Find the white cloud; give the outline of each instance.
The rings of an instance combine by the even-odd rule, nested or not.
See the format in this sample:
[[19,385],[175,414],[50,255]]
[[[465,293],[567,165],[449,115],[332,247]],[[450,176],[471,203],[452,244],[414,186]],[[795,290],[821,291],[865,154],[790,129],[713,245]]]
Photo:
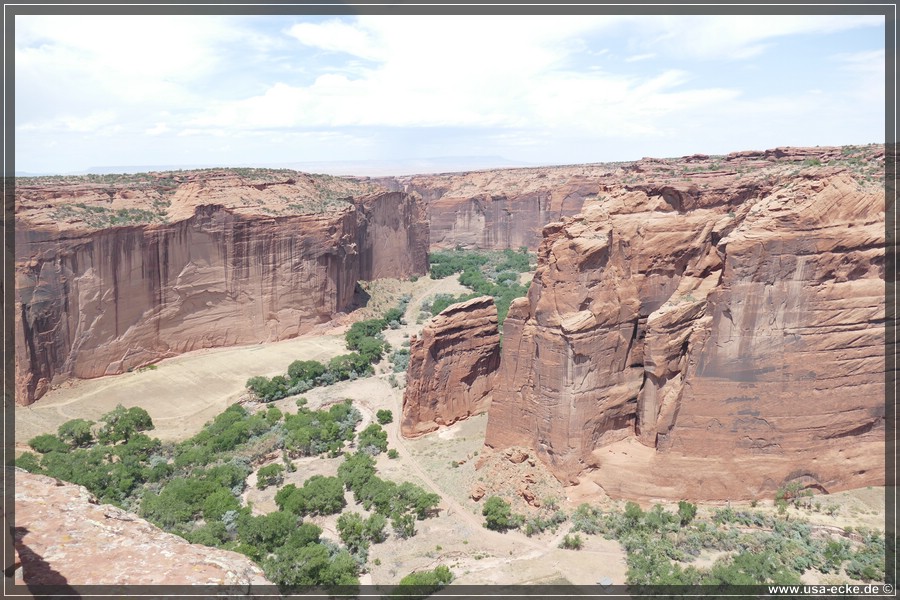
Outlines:
[[360,17],[353,25],[337,21],[293,26],[289,33],[305,45],[328,51],[342,50],[377,63],[354,74],[327,73],[305,87],[278,82],[263,93],[243,100],[222,103],[192,122],[195,127],[251,128],[255,127],[382,126],[405,127],[548,127],[605,133],[653,130],[651,122],[635,123],[736,96],[738,91],[717,89],[674,90],[688,79],[674,70],[646,80],[617,76],[601,71],[572,69],[569,64],[573,51],[585,48],[584,35],[601,33],[628,21],[631,17],[370,17]]
[[625,62],[636,62],[651,59],[657,57],[656,53],[649,52],[651,53],[646,53],[634,55],[628,56],[630,57],[625,58]]
[[333,20],[322,24],[303,23],[295,24],[288,30],[289,34],[305,45],[316,47],[324,50],[351,54],[369,60],[384,60],[383,48],[377,46],[366,31],[338,20]]
[[[541,16],[363,16],[292,24],[228,17],[71,17],[17,16],[16,21],[16,156],[39,160],[53,135],[77,157],[89,153],[75,143],[99,136],[121,136],[122,148],[98,145],[118,162],[123,147],[136,153],[151,149],[200,162],[205,139],[232,153],[301,153],[312,158],[320,150],[340,156],[342,148],[407,154],[412,128],[428,128],[417,147],[442,150],[438,129],[465,128],[469,147],[496,143],[484,152],[503,154],[505,149],[575,146],[577,139],[594,146],[629,137],[647,144],[677,137],[728,141],[724,151],[740,148],[763,128],[776,134],[809,126],[811,112],[842,130],[867,126],[853,111],[871,115],[873,100],[883,97],[884,51],[848,53],[823,45],[822,58],[841,79],[840,90],[831,78],[813,85],[823,93],[780,94],[774,82],[772,92],[702,79],[703,68],[720,68],[716,61],[730,61],[724,67],[767,73],[780,42],[792,36],[818,37],[856,27],[883,28],[883,17]],[[405,128],[404,139],[371,132],[378,128]],[[93,165],[110,159],[86,158]],[[129,144],[135,136],[142,136],[142,144]]]
[[834,15],[812,16],[734,15],[730,16],[667,16],[639,17],[644,34],[636,45],[640,48],[654,51],[678,58],[713,60],[727,59],[734,60],[748,59],[759,55],[781,38],[794,35],[808,35],[825,34],[857,28],[884,25],[884,16],[842,16]]
[[158,122],[151,128],[145,130],[145,134],[153,136],[159,135],[167,133],[172,130],[163,122]]

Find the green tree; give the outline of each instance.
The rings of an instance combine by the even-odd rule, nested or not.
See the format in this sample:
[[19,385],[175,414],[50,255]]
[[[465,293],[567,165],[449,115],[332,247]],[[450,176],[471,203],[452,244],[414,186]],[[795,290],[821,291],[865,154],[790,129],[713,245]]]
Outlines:
[[33,473],[41,473],[40,459],[34,453],[26,452],[22,454],[22,455],[15,459],[15,466],[17,467]]
[[102,416],[100,420],[104,424],[98,434],[98,440],[104,444],[109,444],[128,440],[134,433],[153,429],[153,423],[147,411],[140,407],[124,408],[120,403],[114,410]]
[[694,504],[681,500],[678,505],[678,512],[680,523],[682,527],[687,526],[694,518],[697,512],[697,508]]
[[283,511],[276,511],[265,515],[253,516],[245,514],[238,519],[238,534],[242,542],[253,549],[247,554],[257,561],[284,545],[288,538],[298,528],[298,519],[296,515]]
[[301,361],[297,360],[290,364],[287,371],[289,378],[293,381],[313,381],[326,372],[326,366],[319,362],[312,360]]
[[359,550],[368,546],[368,541],[365,529],[365,521],[359,513],[353,512],[347,512],[340,515],[337,521],[337,527],[341,541],[345,544],[350,552],[356,554]]
[[410,514],[405,513],[401,514],[396,514],[391,517],[392,526],[396,535],[402,539],[406,539],[412,537],[416,534],[415,523],[415,518]]
[[381,426],[376,423],[372,423],[358,434],[358,447],[362,450],[376,455],[387,450],[388,443],[387,440],[387,433]]
[[328,515],[340,512],[346,504],[342,482],[336,477],[325,477],[321,475],[314,475],[305,481],[302,488],[298,488],[292,484],[285,486],[276,493],[275,500],[280,509],[301,515],[316,514]]
[[644,514],[643,511],[637,503],[631,501],[627,501],[625,507],[625,511],[624,515],[626,524],[629,529],[634,529],[639,527],[643,519]]
[[59,426],[57,434],[59,438],[74,447],[85,447],[91,445],[93,441],[93,437],[92,428],[93,422],[81,418],[68,421]]
[[42,434],[32,438],[28,443],[29,446],[36,451],[45,454],[52,452],[58,452],[63,453],[69,451],[70,446],[52,434]]
[[493,530],[504,531],[515,526],[510,504],[498,496],[492,496],[487,499],[483,508],[482,513],[485,518],[485,527]]
[[274,485],[278,485],[282,482],[284,467],[280,464],[274,463],[261,468],[257,473],[257,488],[262,489]]
[[452,582],[454,578],[452,573],[448,567],[441,565],[430,571],[415,571],[402,578],[399,583],[399,587],[395,588],[391,593],[391,597],[416,598],[426,598],[433,594]]
[[386,518],[382,515],[378,513],[373,513],[365,522],[365,535],[367,539],[375,543],[381,543],[386,539],[386,535],[384,531],[386,524]]
[[218,488],[207,496],[203,501],[203,514],[204,518],[207,522],[219,520],[225,513],[231,510],[238,510],[240,507],[240,502],[229,489],[223,488]]
[[385,409],[381,409],[376,412],[376,417],[378,421],[381,425],[385,425],[392,422],[393,418],[392,411]]
[[375,476],[375,461],[371,456],[358,450],[355,454],[348,455],[338,469],[338,476],[344,484],[348,490],[352,490],[356,494],[371,479]]

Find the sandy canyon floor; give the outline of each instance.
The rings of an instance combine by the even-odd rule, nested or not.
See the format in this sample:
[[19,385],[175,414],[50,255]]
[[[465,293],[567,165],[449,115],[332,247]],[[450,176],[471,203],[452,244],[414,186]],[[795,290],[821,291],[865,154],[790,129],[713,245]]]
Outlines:
[[[471,499],[471,491],[478,486],[515,491],[516,469],[493,462],[485,469],[475,470],[482,449],[487,415],[476,417],[416,440],[403,440],[399,435],[403,388],[390,385],[391,369],[385,358],[372,377],[314,389],[304,394],[311,409],[350,398],[363,415],[362,428],[374,420],[377,409],[391,409],[395,420],[386,426],[390,446],[399,452],[398,458],[378,457],[378,473],[386,479],[414,482],[442,496],[439,516],[417,522],[417,536],[407,540],[391,538],[370,548],[369,573],[362,577],[362,583],[393,584],[407,573],[444,564],[451,568],[458,584],[516,584],[567,583],[588,586],[607,576],[616,584],[624,583],[626,574],[625,552],[617,542],[587,535],[582,551],[562,550],[557,546],[571,526],[567,521],[555,532],[529,537],[518,531],[499,533],[482,527],[481,503]],[[206,423],[232,403],[249,400],[244,384],[250,376],[285,373],[289,363],[298,359],[324,360],[346,352],[342,333],[352,319],[372,317],[397,304],[402,294],[413,296],[406,315],[407,324],[384,334],[394,349],[423,327],[416,323],[422,302],[439,293],[468,293],[454,277],[436,281],[424,277],[415,282],[390,280],[375,281],[366,286],[371,297],[366,307],[299,338],[269,344],[200,351],[161,361],[154,369],[143,369],[117,376],[72,382],[53,390],[32,406],[15,408],[15,435],[17,451],[25,450],[27,440],[41,433],[54,432],[61,423],[73,418],[96,419],[119,404],[144,407],[150,414],[156,427],[153,434],[165,441],[178,441],[194,435]],[[835,515],[788,509],[822,526],[884,528],[884,489],[874,487],[822,496],[822,506],[838,505]],[[609,508],[625,503],[609,499],[592,483],[562,489],[549,475],[541,474],[539,483],[568,512],[585,500]],[[314,474],[335,475],[341,459],[303,458],[294,460],[297,470],[286,475],[284,483],[300,484]],[[250,476],[245,497],[259,514],[275,510],[275,488],[255,489],[255,473]],[[337,541],[336,516],[312,519],[324,530],[323,536]],[[295,397],[272,403],[287,412],[297,412]],[[757,510],[775,511],[772,501],[760,501]],[[700,506],[701,516],[722,504]],[[348,509],[361,511],[348,492]],[[716,557],[701,557],[698,565]]]

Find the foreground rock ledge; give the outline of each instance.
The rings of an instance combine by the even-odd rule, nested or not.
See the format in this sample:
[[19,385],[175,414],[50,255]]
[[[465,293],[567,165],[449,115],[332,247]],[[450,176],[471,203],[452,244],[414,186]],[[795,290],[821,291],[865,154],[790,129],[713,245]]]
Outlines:
[[465,418],[485,412],[488,408],[495,375],[499,365],[500,353],[497,310],[492,297],[483,296],[468,301],[451,305],[427,323],[419,336],[412,336],[410,344],[410,358],[403,404],[401,434],[408,438],[417,437]]
[[83,487],[17,469],[15,473],[15,517],[14,544],[22,563],[25,585],[222,585],[226,586],[273,585],[250,559],[238,553],[189,543],[184,539],[164,531],[131,513],[110,505],[101,504]]

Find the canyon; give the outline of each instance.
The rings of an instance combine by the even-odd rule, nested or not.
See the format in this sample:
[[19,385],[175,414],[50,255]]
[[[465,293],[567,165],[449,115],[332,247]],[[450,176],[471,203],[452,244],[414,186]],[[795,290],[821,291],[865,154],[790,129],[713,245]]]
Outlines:
[[602,490],[611,497],[725,500],[768,496],[790,481],[827,492],[884,483],[885,200],[883,146],[789,148],[616,163],[384,178],[333,178],[296,173],[234,170],[149,174],[143,180],[63,182],[26,180],[16,188],[16,401],[28,405],[61,381],[119,373],[194,349],[272,341],[297,336],[357,305],[356,281],[425,274],[429,249],[537,249],[539,262],[528,295],[513,302],[499,338],[487,303],[449,307],[412,342],[401,432],[413,438],[487,409],[486,454],[524,446],[564,484]]
[[428,226],[420,199],[407,194],[381,191],[368,194],[366,188],[327,178],[324,183],[298,173],[268,181],[226,173],[190,174],[167,189],[158,181],[147,184],[72,184],[47,187],[22,185],[17,187],[15,328],[16,332],[16,401],[27,405],[67,378],[89,378],[120,373],[195,349],[273,341],[295,337],[351,306],[358,281],[423,274],[427,268]]

